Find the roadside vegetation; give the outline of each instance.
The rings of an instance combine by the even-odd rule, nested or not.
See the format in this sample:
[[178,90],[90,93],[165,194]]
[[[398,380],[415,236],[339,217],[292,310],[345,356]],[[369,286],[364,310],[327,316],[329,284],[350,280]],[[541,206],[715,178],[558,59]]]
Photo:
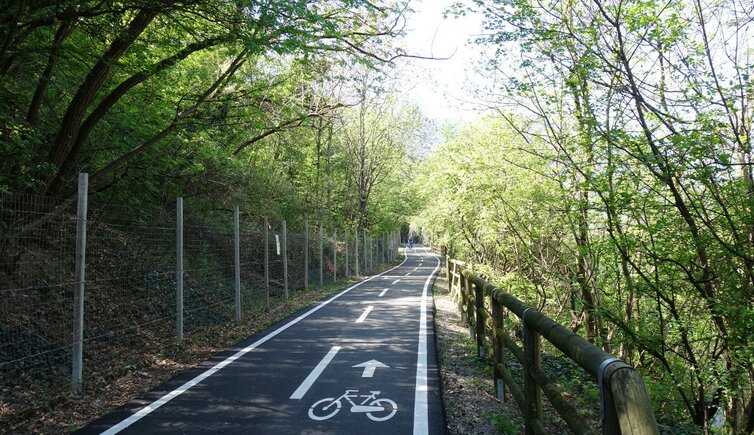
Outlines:
[[[16,212],[38,217],[76,197],[77,173],[89,173],[92,212],[104,222],[117,220],[133,227],[176,213],[176,197],[190,198],[193,218],[222,226],[227,212],[237,207],[249,222],[314,222],[340,234],[393,232],[447,246],[450,256],[476,264],[480,271],[575,332],[635,366],[644,377],[660,423],[682,421],[708,433],[753,433],[754,429],[754,152],[752,145],[754,78],[752,9],[747,2],[685,1],[464,0],[451,7],[447,14],[477,14],[484,21],[475,44],[484,59],[470,66],[481,80],[469,80],[470,97],[485,114],[473,121],[444,124],[442,134],[395,83],[394,65],[409,54],[400,46],[412,2],[351,0],[321,2],[281,0],[237,2],[215,0],[82,2],[4,2],[0,23],[0,290],[24,298],[68,298],[62,282],[72,282],[70,267],[54,271],[63,281],[49,282],[46,267],[54,257],[66,265],[68,249],[47,242],[62,228],[19,221]],[[22,320],[0,325],[3,365],[25,359],[23,340],[43,341],[61,352],[59,361],[39,369],[59,381],[69,375],[69,343],[46,336],[46,325]],[[208,354],[176,349],[155,359],[177,369]],[[48,418],[9,402],[0,400],[0,419]],[[63,312],[62,307],[40,302],[23,314],[33,319],[51,319]],[[0,397],[30,398],[35,390],[11,383],[0,386]],[[52,408],[90,399],[64,395],[34,398]],[[136,384],[143,371],[138,358],[118,368]],[[481,420],[495,419],[501,428],[521,423],[492,410]],[[453,341],[457,357],[464,360],[461,343]],[[72,216],[58,214],[63,225],[72,224]],[[31,226],[46,234],[29,237]]]
[[732,2],[672,2],[632,1],[614,2],[478,0],[457,6],[458,13],[483,15],[485,32],[475,41],[488,59],[476,66],[484,79],[475,96],[489,107],[489,117],[447,131],[445,139],[427,158],[415,183],[423,207],[414,222],[433,243],[448,246],[450,256],[472,263],[493,281],[562,324],[636,367],[643,375],[660,421],[684,420],[707,432],[750,433],[754,430],[754,150],[752,140],[754,82],[751,58],[753,25],[750,6]]

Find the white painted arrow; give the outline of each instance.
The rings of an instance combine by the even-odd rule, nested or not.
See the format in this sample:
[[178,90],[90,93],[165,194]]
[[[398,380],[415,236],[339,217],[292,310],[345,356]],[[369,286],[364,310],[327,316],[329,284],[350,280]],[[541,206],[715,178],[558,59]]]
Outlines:
[[376,368],[388,368],[390,367],[374,359],[360,364],[358,364],[351,367],[359,368],[363,367],[364,369],[363,374],[362,372],[362,377],[367,377],[372,378]]

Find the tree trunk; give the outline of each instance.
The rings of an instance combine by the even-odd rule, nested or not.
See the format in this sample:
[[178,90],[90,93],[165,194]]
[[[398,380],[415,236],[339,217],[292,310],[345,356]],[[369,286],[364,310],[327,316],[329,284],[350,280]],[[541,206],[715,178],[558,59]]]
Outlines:
[[58,169],[57,173],[49,178],[42,189],[42,193],[54,192],[61,185],[63,175],[60,170],[65,165],[72,165],[76,162],[67,161],[71,158],[71,152],[80,130],[81,122],[87,109],[93,101],[102,85],[111,74],[116,63],[133,43],[141,34],[157,15],[157,10],[141,10],[130,23],[128,29],[111,43],[107,51],[91,69],[71,101],[62,120],[52,149],[47,160]]
[[50,54],[45,68],[40,78],[31,102],[27,112],[26,121],[32,128],[37,124],[39,111],[42,103],[54,69],[58,62],[62,43],[70,34],[75,26],[75,22],[71,20],[61,23],[54,37]]

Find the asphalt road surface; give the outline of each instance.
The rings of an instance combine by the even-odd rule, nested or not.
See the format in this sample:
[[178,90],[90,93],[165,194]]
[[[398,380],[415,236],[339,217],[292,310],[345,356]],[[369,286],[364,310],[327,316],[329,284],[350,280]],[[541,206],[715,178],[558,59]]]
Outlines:
[[190,371],[162,385],[155,390],[83,428],[80,433],[240,433],[287,434],[444,434],[444,417],[440,395],[432,310],[431,283],[440,266],[440,260],[421,246],[407,250],[407,258],[399,266],[361,282],[332,297],[287,318]]

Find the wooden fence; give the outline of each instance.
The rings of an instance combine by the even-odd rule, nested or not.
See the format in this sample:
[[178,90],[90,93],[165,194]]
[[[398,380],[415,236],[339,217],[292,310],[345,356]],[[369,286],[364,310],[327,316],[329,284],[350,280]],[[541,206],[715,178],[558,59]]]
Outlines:
[[[602,434],[659,434],[658,426],[641,376],[629,365],[568,330],[530,306],[477,276],[463,262],[447,258],[445,263],[450,292],[456,298],[463,320],[468,323],[471,338],[476,340],[479,356],[489,356],[493,361],[495,382],[498,398],[504,401],[505,389],[509,390],[524,415],[526,434],[545,434],[542,418],[542,391],[572,431],[578,434],[595,434],[594,428],[580,417],[577,409],[564,398],[554,382],[541,370],[541,336],[597,379],[601,395]],[[521,319],[523,350],[503,328],[503,322],[508,310]],[[505,364],[508,350],[524,367],[523,391],[514,381]]]

